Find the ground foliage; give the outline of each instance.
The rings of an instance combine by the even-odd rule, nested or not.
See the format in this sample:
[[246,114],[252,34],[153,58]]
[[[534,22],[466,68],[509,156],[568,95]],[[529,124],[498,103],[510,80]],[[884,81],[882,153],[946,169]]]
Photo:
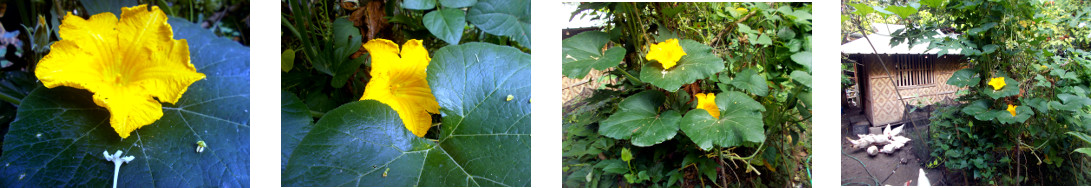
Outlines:
[[[946,181],[979,185],[1088,185],[1091,177],[1087,170],[1089,157],[1085,137],[1091,130],[1091,100],[1088,80],[1091,76],[1091,61],[1088,50],[1091,29],[1086,26],[1091,20],[1091,8],[1086,1],[998,1],[972,0],[966,1],[927,0],[916,2],[845,2],[842,20],[843,31],[858,32],[868,24],[884,22],[908,25],[906,29],[895,31],[891,44],[908,42],[940,50],[939,56],[958,49],[969,61],[948,80],[947,84],[963,87],[958,93],[962,95],[951,105],[937,109],[932,115],[928,144],[931,150],[931,161],[925,161],[928,168],[942,168],[950,172],[960,172],[968,180]],[[1003,79],[1007,85],[998,90],[989,84],[993,78]],[[939,32],[956,35],[952,37],[933,37]],[[1009,111],[1011,104],[1015,114]]]
[[[616,84],[608,84],[584,98],[566,102],[563,124],[563,174],[565,187],[647,187],[810,186],[810,127],[811,7],[809,3],[581,3],[571,17],[587,16],[606,21],[606,26],[578,34],[562,41],[564,77],[583,78],[591,70],[606,71],[604,78],[617,80]],[[650,44],[661,42],[676,37],[687,54],[674,67],[664,70],[657,61],[644,60]],[[715,101],[721,112],[720,119],[716,119],[703,109],[696,109],[696,93],[716,93]]]

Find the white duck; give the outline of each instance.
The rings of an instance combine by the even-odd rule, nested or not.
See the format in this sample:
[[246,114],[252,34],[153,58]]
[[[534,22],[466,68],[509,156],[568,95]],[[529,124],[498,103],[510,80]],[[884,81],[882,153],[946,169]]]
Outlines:
[[916,186],[931,186],[930,183],[929,179],[927,177],[922,167],[919,171],[918,178],[918,185]]
[[[859,139],[855,140],[849,138],[845,138],[852,144],[853,149],[867,148],[867,152],[871,155],[875,155],[880,152],[891,154],[898,149],[905,146],[905,144],[912,140],[904,136],[899,136],[905,126],[901,126],[897,128],[893,128],[888,124],[886,128],[884,128],[882,134],[876,134],[858,135]],[[881,150],[875,145],[883,145]]]

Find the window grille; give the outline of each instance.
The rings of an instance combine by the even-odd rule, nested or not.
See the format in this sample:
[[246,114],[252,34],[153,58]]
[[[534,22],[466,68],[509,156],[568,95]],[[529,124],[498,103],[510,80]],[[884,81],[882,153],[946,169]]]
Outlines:
[[928,55],[894,55],[893,57],[897,73],[895,82],[898,87],[925,86],[932,85],[934,80],[933,75],[936,57]]

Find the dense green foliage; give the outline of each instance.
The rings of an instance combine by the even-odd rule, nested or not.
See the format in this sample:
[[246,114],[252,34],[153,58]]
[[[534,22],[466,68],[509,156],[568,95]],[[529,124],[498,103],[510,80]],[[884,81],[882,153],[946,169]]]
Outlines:
[[[1091,19],[1091,8],[1085,1],[994,1],[976,0],[962,1],[928,0],[918,2],[883,4],[847,3],[854,10],[843,15],[846,29],[857,31],[875,17],[911,26],[895,32],[892,44],[908,41],[912,44],[921,45],[930,43],[929,48],[940,49],[940,55],[957,50],[968,59],[968,63],[948,80],[947,84],[961,87],[960,96],[953,105],[940,108],[932,114],[929,143],[933,160],[928,162],[927,166],[961,172],[975,183],[986,185],[1087,185],[1091,178],[1087,170],[1089,157],[1076,149],[1087,145],[1076,138],[1091,131],[1091,88],[1091,58],[1091,53],[1087,52],[1090,28],[1085,26]],[[1004,87],[997,88],[989,84],[994,80],[1004,80]],[[938,31],[956,35],[949,37],[935,37]]]
[[[602,78],[617,80],[616,84],[608,84],[598,89],[589,97],[572,101],[564,113],[563,172],[566,187],[675,187],[782,186],[809,185],[810,128],[811,8],[809,3],[581,3],[571,17],[592,16],[607,22],[605,27],[578,34],[563,41],[562,64],[564,77],[583,78],[592,70],[606,71]],[[650,45],[676,38],[685,54],[674,67],[664,69],[660,62],[646,60]],[[703,109],[694,108],[698,102],[694,95],[699,93],[714,93],[720,116],[716,119]]]
[[[478,0],[437,0],[361,1],[357,3],[327,4],[334,1],[285,1],[282,11],[282,99],[282,186],[530,186],[531,145],[530,46],[530,1]],[[403,114],[381,100],[360,100],[365,90],[381,91],[397,87],[368,85],[377,75],[371,53],[361,46],[373,39],[387,39],[399,45],[414,39],[421,40],[431,60],[422,70],[427,83],[408,87],[428,87],[439,107],[439,114],[431,114],[430,129],[421,137],[408,130],[401,119]],[[403,49],[400,58],[410,58],[405,52],[410,50]]]

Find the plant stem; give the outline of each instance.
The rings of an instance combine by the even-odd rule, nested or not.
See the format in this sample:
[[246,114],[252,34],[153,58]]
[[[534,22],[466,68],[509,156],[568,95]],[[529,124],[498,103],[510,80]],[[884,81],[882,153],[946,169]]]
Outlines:
[[643,85],[643,83],[641,80],[630,74],[627,71],[623,70],[619,70],[621,69],[617,70],[622,73],[627,78],[636,83],[634,84],[637,85]]
[[320,118],[324,116],[326,114],[323,112],[316,111],[312,110],[309,110],[309,112],[313,118]]
[[2,100],[6,102],[10,102],[11,103],[17,107],[21,104],[21,99],[18,99],[12,96],[5,93],[0,92],[0,100]]

